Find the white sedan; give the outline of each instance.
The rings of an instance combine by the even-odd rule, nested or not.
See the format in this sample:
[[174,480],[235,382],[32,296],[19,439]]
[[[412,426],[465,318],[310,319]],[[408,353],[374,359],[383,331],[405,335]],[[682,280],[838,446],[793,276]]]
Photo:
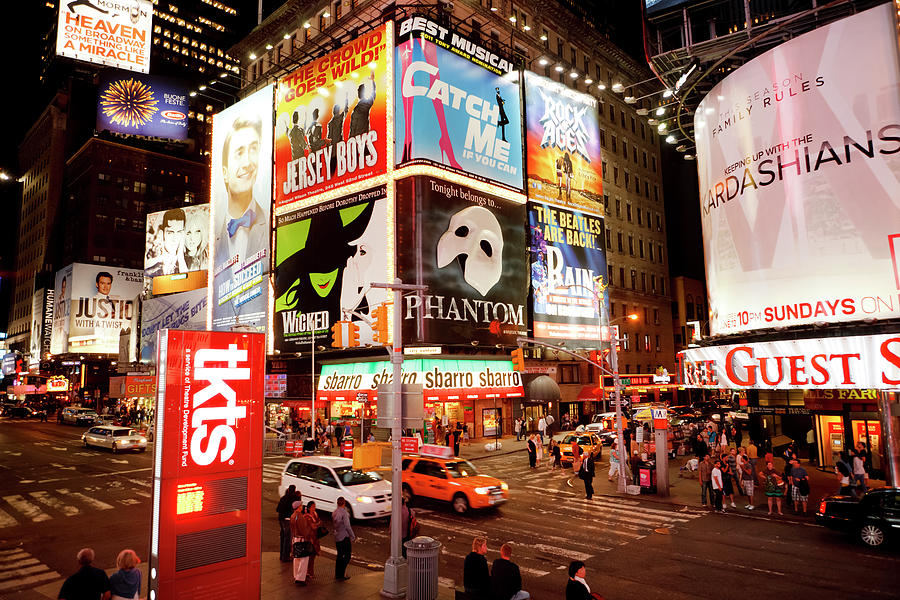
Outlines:
[[82,440],[85,447],[93,446],[107,448],[111,449],[114,453],[119,451],[130,450],[145,451],[147,447],[147,440],[145,436],[141,435],[136,431],[127,427],[111,426],[97,426],[91,428],[82,435]]

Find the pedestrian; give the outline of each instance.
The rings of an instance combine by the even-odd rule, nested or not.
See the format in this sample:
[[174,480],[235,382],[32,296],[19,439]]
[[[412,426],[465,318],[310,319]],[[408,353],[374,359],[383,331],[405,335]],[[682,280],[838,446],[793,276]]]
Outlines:
[[577,440],[577,436],[572,436],[571,448],[573,459],[573,473],[577,476],[580,469],[583,458],[583,451]]
[[703,456],[707,455],[709,452],[709,447],[703,439],[702,435],[698,433],[695,437],[693,441],[693,452],[696,457],[701,460]]
[[[303,503],[299,500],[292,502],[293,512],[290,519],[292,538],[292,545],[293,567],[292,571],[295,584],[302,586],[307,586],[307,578],[313,534],[309,531],[308,522],[305,516]],[[297,556],[302,552],[303,556]]]
[[586,572],[585,563],[579,560],[575,560],[570,563],[568,570],[569,578],[566,587],[565,596],[565,600],[602,600],[602,597],[596,593],[592,593],[586,581]]
[[811,427],[806,434],[806,442],[808,453],[809,460],[810,464],[816,464],[816,454],[817,456],[815,441],[815,430]]
[[800,464],[799,459],[795,457],[792,461],[792,467],[790,473],[790,479],[795,513],[799,513],[802,506],[802,513],[805,517],[807,513],[808,499],[810,491],[808,475],[806,471]]
[[311,501],[307,503],[304,515],[307,520],[308,527],[311,534],[311,541],[313,545],[314,553],[310,555],[307,572],[308,574],[308,579],[315,579],[314,565],[316,556],[321,553],[320,537],[324,536],[327,531],[324,527],[316,509],[315,501]]
[[527,448],[529,462],[529,466],[533,469],[536,468],[537,452],[537,445],[535,439],[535,434],[532,434],[528,437]]
[[729,473],[732,480],[733,488],[737,490],[737,493],[743,494],[740,482],[740,472],[738,464],[738,454],[736,448],[730,448],[724,458],[724,460],[728,467]]
[[858,497],[862,497],[867,492],[867,485],[868,475],[865,468],[865,456],[864,451],[857,450],[853,451],[852,466],[853,484],[854,492]]
[[95,556],[93,549],[89,548],[83,548],[75,555],[79,566],[78,571],[66,579],[62,586],[58,595],[58,600],[108,600],[110,596],[110,584],[109,579],[104,571],[92,566]]
[[610,449],[610,463],[608,475],[608,481],[613,481],[613,474],[617,475],[619,471],[620,467],[620,463],[619,452],[617,442],[613,442]]
[[292,559],[292,537],[290,521],[292,515],[294,511],[293,505],[295,501],[301,500],[300,494],[296,490],[296,485],[289,485],[283,496],[280,498],[276,508],[277,517],[279,521],[280,531],[280,558],[281,562],[290,562]]
[[546,415],[542,415],[538,423],[538,428],[539,436],[541,444],[543,444],[543,438],[546,432],[547,426],[547,422]]
[[583,480],[585,489],[586,499],[591,501],[593,493],[593,481],[595,474],[595,462],[593,452],[588,452],[582,461],[581,467],[579,471],[579,477]]
[[516,418],[514,422],[514,431],[516,435],[516,441],[520,441],[521,439],[521,422],[519,418]]
[[634,450],[629,458],[629,466],[632,477],[632,485],[638,485],[639,477],[639,469],[641,461],[640,456],[637,450]]
[[839,494],[842,495],[850,495],[853,493],[851,483],[852,469],[848,463],[848,455],[846,451],[840,451],[839,458],[835,463],[835,472],[840,485]]
[[543,448],[543,441],[541,437],[537,437],[535,441],[536,441],[536,465],[540,467],[543,457],[544,453]]
[[747,454],[750,461],[754,469],[758,468],[757,467],[758,455],[758,447],[751,438],[747,447]]
[[731,434],[734,441],[736,448],[741,448],[743,435],[741,426],[739,422],[732,423]]
[[401,498],[401,548],[402,556],[406,559],[407,551],[405,545],[406,542],[411,540],[419,535],[419,526],[414,512],[409,506],[405,498]]
[[462,428],[463,434],[463,442],[465,446],[470,446],[470,435],[468,423],[464,423]]
[[724,482],[723,481],[722,464],[721,460],[716,460],[713,465],[710,476],[711,480],[711,485],[714,496],[714,510],[717,512],[724,513],[723,500],[724,493],[723,486]]
[[741,483],[744,493],[748,498],[748,504],[744,507],[749,510],[754,510],[754,496],[756,475],[753,465],[748,458],[742,461],[740,465]]
[[140,559],[134,551],[130,549],[125,549],[120,552],[117,557],[116,564],[119,570],[114,573],[109,577],[109,581],[111,596],[111,600],[139,600],[141,584],[141,573],[137,566],[140,562]]
[[707,436],[708,440],[707,443],[711,452],[717,447],[717,432],[713,429],[713,425],[711,424],[707,426]]
[[463,431],[460,422],[456,421],[456,428],[454,432],[453,440],[453,444],[454,456],[458,457],[460,452],[461,436]]
[[722,456],[720,469],[722,478],[722,491],[723,497],[729,500],[732,508],[736,508],[736,504],[734,501],[734,471],[728,459],[732,457],[728,454],[723,452]]
[[335,565],[335,579],[341,581],[345,581],[350,578],[346,573],[346,569],[351,559],[352,553],[352,544],[357,538],[351,526],[349,514],[346,508],[346,501],[344,497],[337,498],[337,507],[332,515],[333,526],[337,555]]
[[494,560],[491,570],[491,586],[492,598],[498,600],[508,599],[513,600],[525,600],[530,598],[530,594],[522,589],[522,580],[519,567],[511,561],[512,548],[509,543],[504,543],[500,549],[500,557]]
[[782,499],[784,492],[784,483],[778,472],[774,467],[773,461],[769,461],[761,474],[764,482],[764,488],[768,506],[768,514],[772,515],[773,505],[777,505],[778,514],[783,516],[782,507]]
[[491,582],[489,569],[486,557],[487,549],[487,540],[482,537],[474,537],[472,544],[472,550],[465,558],[464,563],[463,584],[466,594],[473,600],[489,600]]
[[561,458],[561,449],[559,443],[554,440],[551,440],[551,446],[552,468],[553,470],[562,469]]
[[713,465],[710,461],[710,457],[708,454],[703,456],[703,458],[699,464],[698,475],[701,488],[701,501],[703,506],[706,506],[713,501],[713,492],[711,482],[711,473]]

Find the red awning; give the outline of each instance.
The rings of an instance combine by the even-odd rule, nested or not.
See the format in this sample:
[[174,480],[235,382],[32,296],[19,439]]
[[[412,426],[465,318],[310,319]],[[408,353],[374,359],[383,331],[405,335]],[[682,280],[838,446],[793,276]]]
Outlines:
[[589,384],[582,387],[577,397],[577,401],[600,401],[602,397],[602,388],[596,384]]

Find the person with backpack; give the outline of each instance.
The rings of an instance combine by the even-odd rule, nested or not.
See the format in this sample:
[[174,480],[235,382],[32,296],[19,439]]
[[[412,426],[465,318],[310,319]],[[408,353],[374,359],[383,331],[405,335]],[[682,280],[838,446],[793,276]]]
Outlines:
[[840,485],[839,492],[840,495],[852,495],[852,488],[850,483],[852,471],[848,463],[848,456],[846,451],[840,451],[839,458],[835,463],[835,472]]

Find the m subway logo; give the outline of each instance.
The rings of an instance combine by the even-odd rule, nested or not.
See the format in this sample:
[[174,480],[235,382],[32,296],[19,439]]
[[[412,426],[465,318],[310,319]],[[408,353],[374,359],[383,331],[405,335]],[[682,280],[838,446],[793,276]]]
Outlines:
[[194,358],[193,383],[197,385],[207,384],[191,396],[191,404],[189,456],[192,462],[199,466],[208,466],[217,460],[221,463],[230,462],[236,450],[238,421],[247,417],[247,406],[238,404],[238,394],[229,382],[250,380],[250,372],[247,349],[238,349],[237,344],[230,344],[227,349],[201,349],[196,351]]

